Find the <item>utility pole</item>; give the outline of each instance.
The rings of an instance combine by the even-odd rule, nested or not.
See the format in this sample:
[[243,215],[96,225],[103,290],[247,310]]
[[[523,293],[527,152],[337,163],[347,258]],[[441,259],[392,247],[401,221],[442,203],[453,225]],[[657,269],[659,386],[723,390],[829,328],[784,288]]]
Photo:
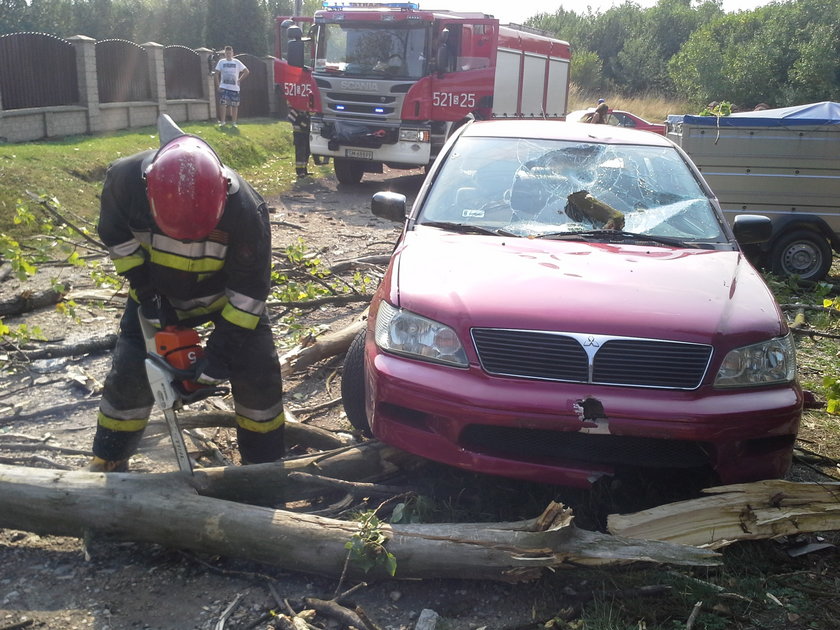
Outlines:
[[302,0],[295,0],[294,6],[295,4],[294,15],[296,16],[300,16],[302,12]]

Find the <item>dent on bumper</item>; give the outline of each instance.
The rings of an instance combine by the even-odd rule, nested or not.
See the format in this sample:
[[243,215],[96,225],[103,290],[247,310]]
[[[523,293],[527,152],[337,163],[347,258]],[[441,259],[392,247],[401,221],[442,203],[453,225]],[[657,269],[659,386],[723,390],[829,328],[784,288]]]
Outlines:
[[684,392],[532,382],[522,380],[489,378],[478,370],[459,371],[378,354],[369,375],[369,415],[374,434],[383,441],[426,458],[474,471],[539,482],[585,487],[622,465],[660,468],[710,466],[725,484],[784,476],[790,466],[792,449],[801,416],[802,394],[797,385],[771,390]]

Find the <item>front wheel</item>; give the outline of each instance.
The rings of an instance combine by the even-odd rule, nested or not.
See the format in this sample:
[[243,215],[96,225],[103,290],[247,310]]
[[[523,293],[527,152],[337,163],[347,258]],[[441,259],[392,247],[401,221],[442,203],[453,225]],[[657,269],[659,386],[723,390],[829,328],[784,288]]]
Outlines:
[[805,229],[800,229],[781,235],[771,248],[768,261],[772,272],[777,275],[784,276],[797,276],[801,279],[811,281],[819,281],[826,277],[831,267],[833,254],[831,246],[825,238],[816,231]]
[[354,185],[360,183],[362,179],[364,171],[363,165],[359,162],[343,158],[334,158],[334,169],[338,182],[342,184]]
[[349,346],[343,365],[341,388],[342,401],[348,421],[356,429],[366,436],[372,436],[366,410],[365,397],[364,353],[366,330],[363,329],[358,333]]

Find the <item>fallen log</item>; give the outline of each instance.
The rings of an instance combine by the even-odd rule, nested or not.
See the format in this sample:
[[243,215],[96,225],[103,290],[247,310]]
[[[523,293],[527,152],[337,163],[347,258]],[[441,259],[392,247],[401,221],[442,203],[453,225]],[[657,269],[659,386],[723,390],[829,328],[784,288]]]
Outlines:
[[17,315],[43,307],[56,304],[62,300],[64,296],[63,292],[50,288],[39,291],[35,291],[28,289],[23,290],[15,296],[8,299],[0,300],[0,317],[12,315]]
[[628,515],[609,515],[608,520],[608,531],[617,535],[648,540],[656,540],[713,549],[718,549],[740,540],[764,539],[809,532],[840,530],[840,483],[801,483],[776,480],[715,487],[703,490],[707,497],[664,505]]
[[[39,534],[81,537],[94,531],[117,539],[152,543],[204,553],[221,554],[301,572],[336,577],[342,576],[348,552],[344,544],[371,534],[358,523],[247,505],[198,495],[182,474],[107,474],[0,466],[0,527],[31,531]],[[714,552],[665,543],[630,540],[575,528],[568,511],[561,511],[556,518],[489,524],[378,525],[375,532],[385,537],[384,548],[396,558],[396,578],[463,578],[514,581],[536,579],[546,570],[580,565],[595,566],[623,564],[639,561],[701,566],[719,565],[720,557]],[[367,577],[388,577],[385,566],[377,563]],[[363,572],[351,561],[346,574],[358,576]]]
[[79,356],[87,354],[103,352],[111,350],[115,347],[117,335],[113,333],[87,339],[73,344],[50,344],[40,347],[31,349],[27,348],[23,348],[19,352],[25,359],[31,361],[49,358]]
[[285,459],[281,462],[242,466],[218,467],[197,469],[190,482],[196,491],[204,496],[263,505],[276,505],[285,501],[293,501],[311,497],[313,488],[322,491],[321,484],[306,484],[289,480],[289,475],[297,471],[329,478],[357,482],[375,482],[392,477],[402,471],[417,470],[426,465],[427,461],[376,441],[370,441],[362,444],[340,448],[317,454]]
[[298,372],[325,358],[337,355],[346,352],[355,336],[367,323],[363,320],[355,322],[341,330],[326,334],[319,337],[310,345],[304,347],[298,346],[285,354],[280,358],[282,374],[286,376],[294,372]]

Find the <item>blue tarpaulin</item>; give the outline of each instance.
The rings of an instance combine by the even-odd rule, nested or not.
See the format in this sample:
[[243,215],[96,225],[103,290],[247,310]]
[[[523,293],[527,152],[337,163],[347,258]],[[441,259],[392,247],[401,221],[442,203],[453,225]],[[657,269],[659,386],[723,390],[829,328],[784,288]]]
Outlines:
[[827,101],[810,104],[781,108],[736,113],[726,117],[686,115],[668,115],[667,122],[671,125],[682,123],[697,125],[728,127],[775,127],[840,125],[840,103]]

